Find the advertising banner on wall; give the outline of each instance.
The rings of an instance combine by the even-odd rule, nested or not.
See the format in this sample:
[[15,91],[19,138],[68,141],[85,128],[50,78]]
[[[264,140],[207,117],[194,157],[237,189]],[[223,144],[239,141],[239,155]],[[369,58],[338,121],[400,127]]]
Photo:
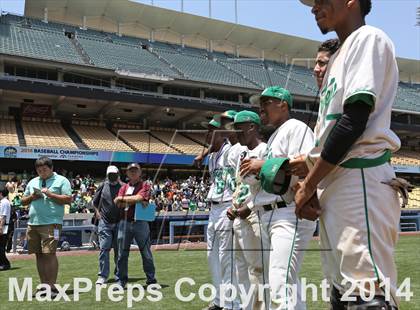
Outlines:
[[190,155],[174,154],[159,154],[151,153],[129,152],[116,152],[92,150],[69,149],[51,148],[24,147],[18,146],[0,146],[0,158],[36,159],[42,156],[47,156],[53,159],[59,160],[82,161],[120,162],[133,162],[155,164],[168,164],[191,165],[195,156]]

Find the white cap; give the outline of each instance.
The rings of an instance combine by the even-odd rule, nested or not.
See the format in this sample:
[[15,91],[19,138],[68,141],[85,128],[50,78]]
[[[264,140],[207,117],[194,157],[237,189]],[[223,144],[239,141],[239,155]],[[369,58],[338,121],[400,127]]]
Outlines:
[[119,173],[119,169],[115,166],[111,165],[112,166],[108,166],[107,169],[106,173],[107,175],[111,173]]

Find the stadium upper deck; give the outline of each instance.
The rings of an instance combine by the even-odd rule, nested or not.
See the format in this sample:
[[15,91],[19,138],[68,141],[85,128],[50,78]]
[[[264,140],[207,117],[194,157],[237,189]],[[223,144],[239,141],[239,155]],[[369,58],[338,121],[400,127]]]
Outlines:
[[[251,93],[273,84],[285,85],[296,95],[311,97],[316,96],[316,86],[310,70],[306,67],[286,65],[283,63],[261,59],[239,58],[232,54],[217,52],[173,44],[126,36],[89,29],[85,30],[75,26],[52,22],[46,23],[38,19],[7,14],[0,17],[0,53],[6,55],[45,60],[116,72],[123,72],[152,79],[170,81],[199,82],[247,90]],[[400,83],[394,107],[395,111],[414,112],[420,112],[420,84]]]

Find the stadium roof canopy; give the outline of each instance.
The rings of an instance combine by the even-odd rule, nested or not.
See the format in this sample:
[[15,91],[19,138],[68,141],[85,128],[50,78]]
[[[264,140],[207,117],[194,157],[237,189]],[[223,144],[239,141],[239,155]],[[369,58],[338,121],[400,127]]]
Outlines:
[[[316,41],[255,28],[208,18],[143,4],[128,0],[25,0],[25,16],[34,17],[109,32],[161,41],[187,45],[200,48],[207,48],[216,51],[231,53],[246,57],[263,57],[268,59],[290,63],[294,60],[296,65],[314,65],[306,59],[313,59],[316,50],[320,42]],[[400,80],[420,83],[420,61],[399,58]]]

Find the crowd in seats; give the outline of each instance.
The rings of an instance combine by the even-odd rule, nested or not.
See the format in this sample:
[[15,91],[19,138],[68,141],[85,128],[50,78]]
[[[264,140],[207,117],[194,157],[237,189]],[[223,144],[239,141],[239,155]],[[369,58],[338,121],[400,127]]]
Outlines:
[[396,153],[393,154],[391,159],[391,163],[395,165],[419,166],[420,166],[420,153],[415,151],[401,150]]
[[[72,203],[65,206],[65,213],[89,213],[92,208],[90,204],[96,189],[99,181],[92,178],[87,174],[86,176],[76,175],[72,172],[68,172],[63,169],[58,169],[57,173],[66,176],[70,181],[72,188]],[[9,190],[9,200],[17,214],[17,218],[23,220],[27,219],[28,214],[28,210],[27,206],[23,206],[21,202],[26,186],[30,180],[36,176],[35,170],[29,173],[25,171],[17,175],[13,173],[9,173],[8,175],[2,175],[2,181]]]
[[157,129],[151,128],[153,135],[164,141],[172,146],[173,146],[181,151],[186,154],[197,154],[202,151],[203,147],[192,140],[187,138],[180,133],[172,130],[174,129],[165,129],[161,128]]
[[4,145],[17,146],[19,145],[19,141],[16,129],[16,125],[13,116],[11,116],[0,114],[0,145]]
[[206,197],[209,187],[209,183],[208,179],[199,178],[192,176],[184,180],[172,180],[167,178],[160,182],[156,182],[152,187],[151,200],[157,207],[157,211],[174,211],[197,210],[205,211],[208,207]]
[[76,149],[77,147],[73,141],[68,135],[61,125],[59,120],[53,119],[33,117],[22,117],[22,127],[24,132],[26,144],[27,146],[40,147],[63,148],[72,149]]
[[94,123],[86,121],[73,121],[72,127],[81,139],[90,149],[95,150],[119,151],[124,152],[132,152],[133,150],[127,145],[107,129],[103,123],[98,122]]
[[173,148],[160,141],[151,135],[149,131],[141,130],[133,131],[129,132],[125,131],[121,131],[118,133],[120,137],[129,143],[130,146],[134,147],[136,151],[146,153],[156,153],[167,154],[165,153],[174,154],[180,154],[180,152]]

